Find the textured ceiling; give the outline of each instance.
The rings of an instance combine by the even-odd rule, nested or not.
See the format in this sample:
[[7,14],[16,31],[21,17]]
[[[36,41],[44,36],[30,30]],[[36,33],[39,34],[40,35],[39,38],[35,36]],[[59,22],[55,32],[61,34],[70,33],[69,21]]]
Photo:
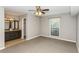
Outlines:
[[[65,6],[41,6],[41,9],[45,9],[46,8],[47,9],[48,7],[49,11],[47,11],[45,15],[55,15],[60,14],[71,13],[71,15],[75,15],[78,14],[79,10],[79,9],[78,5],[77,7],[73,6],[75,7],[71,6],[73,7]],[[34,11],[28,11],[31,10],[35,10],[35,6],[5,6],[7,7],[3,7],[5,8],[5,12],[6,14],[19,15],[28,14],[26,13],[34,14]]]

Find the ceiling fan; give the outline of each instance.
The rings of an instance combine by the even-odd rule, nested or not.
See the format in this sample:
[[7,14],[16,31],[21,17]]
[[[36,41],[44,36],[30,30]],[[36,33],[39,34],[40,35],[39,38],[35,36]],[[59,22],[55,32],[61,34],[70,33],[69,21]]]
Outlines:
[[35,14],[37,16],[42,16],[40,15],[45,14],[45,11],[49,11],[49,9],[41,9],[41,7],[40,6],[36,6],[36,10],[28,10],[31,11],[35,11],[34,15]]

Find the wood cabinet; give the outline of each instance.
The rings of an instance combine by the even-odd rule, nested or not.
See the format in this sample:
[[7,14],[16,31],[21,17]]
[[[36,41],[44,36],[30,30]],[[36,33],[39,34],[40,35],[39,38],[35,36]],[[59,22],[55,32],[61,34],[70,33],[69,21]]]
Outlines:
[[5,30],[5,41],[13,40],[16,39],[21,38],[21,30],[15,30],[11,31],[7,30],[6,32]]

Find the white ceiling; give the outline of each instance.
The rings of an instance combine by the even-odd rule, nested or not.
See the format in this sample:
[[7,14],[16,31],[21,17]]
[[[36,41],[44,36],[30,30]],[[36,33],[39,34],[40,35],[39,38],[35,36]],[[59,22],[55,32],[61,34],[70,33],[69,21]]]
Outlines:
[[79,6],[74,6],[72,7],[71,8],[71,14],[73,15],[77,15],[79,12]]
[[[75,15],[79,13],[79,7],[77,6],[78,7],[74,6],[75,7],[71,6],[73,7],[65,6],[41,6],[41,9],[45,9],[45,8],[50,10],[48,11],[47,11],[45,15],[54,15],[67,13],[71,13],[71,15]],[[17,15],[21,15],[29,13],[34,14],[34,11],[27,11],[30,10],[35,10],[35,6],[6,6],[4,7],[5,9],[5,13],[8,14]]]

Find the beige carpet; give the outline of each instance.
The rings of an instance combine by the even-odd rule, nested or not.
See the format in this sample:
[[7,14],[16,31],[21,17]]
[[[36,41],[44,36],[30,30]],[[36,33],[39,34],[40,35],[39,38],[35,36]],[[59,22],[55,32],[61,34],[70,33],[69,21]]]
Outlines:
[[7,48],[15,45],[25,41],[25,39],[17,39],[13,40],[5,42],[5,47]]
[[10,47],[0,51],[0,52],[5,53],[76,53],[77,51],[76,44],[74,43],[64,41],[55,39],[47,38],[43,37],[39,37],[28,41],[23,42],[14,46]]

